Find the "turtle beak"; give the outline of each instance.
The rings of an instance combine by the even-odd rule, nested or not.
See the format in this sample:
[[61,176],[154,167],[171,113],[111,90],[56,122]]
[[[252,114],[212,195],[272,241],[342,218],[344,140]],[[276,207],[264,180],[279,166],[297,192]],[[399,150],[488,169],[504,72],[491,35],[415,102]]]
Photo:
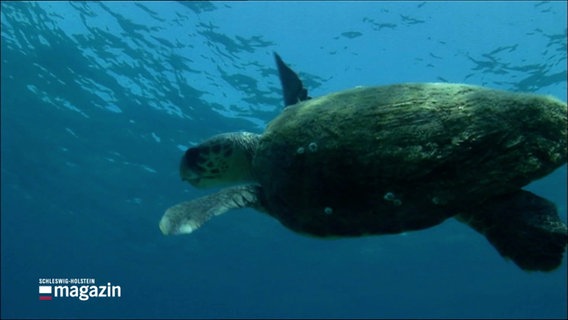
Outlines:
[[189,175],[182,176],[181,179],[182,181],[186,181],[191,184],[195,186],[197,186],[201,179],[201,177],[190,172],[189,171]]
[[212,174],[202,166],[203,160],[200,155],[201,149],[194,147],[193,148],[189,148],[181,159],[179,166],[179,173],[182,181],[186,181],[196,188],[207,188],[218,184],[219,179],[218,175]]
[[197,184],[201,178],[201,176],[193,171],[187,164],[184,160],[183,158],[180,164],[180,177],[182,181],[186,181],[193,185]]
[[188,149],[182,157],[180,163],[179,167],[179,171],[180,177],[182,181],[186,181],[195,186],[201,180],[201,176],[198,171],[196,171],[197,167],[196,166],[196,162],[199,157],[199,149],[194,147]]

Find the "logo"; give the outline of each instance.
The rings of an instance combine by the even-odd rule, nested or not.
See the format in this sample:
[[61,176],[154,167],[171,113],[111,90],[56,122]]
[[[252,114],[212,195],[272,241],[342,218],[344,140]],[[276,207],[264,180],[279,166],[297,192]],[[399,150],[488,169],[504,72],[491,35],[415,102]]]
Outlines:
[[52,300],[52,287],[50,286],[41,286],[40,284],[39,289],[39,300]]
[[122,291],[120,285],[114,285],[110,282],[108,282],[103,285],[97,285],[95,279],[61,278],[57,279],[39,278],[39,300],[46,301],[50,301],[57,298],[73,298],[82,301],[87,301],[93,298],[120,298]]

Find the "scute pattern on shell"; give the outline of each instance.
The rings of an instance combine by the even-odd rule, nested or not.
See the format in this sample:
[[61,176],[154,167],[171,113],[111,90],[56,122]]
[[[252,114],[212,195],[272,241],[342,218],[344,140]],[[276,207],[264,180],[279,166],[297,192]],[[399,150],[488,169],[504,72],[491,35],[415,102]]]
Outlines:
[[[253,162],[253,170],[264,191],[267,211],[294,230],[320,236],[375,234],[393,233],[424,228],[437,224],[465,208],[475,206],[497,195],[514,191],[534,180],[546,175],[566,161],[566,104],[548,97],[507,92],[460,84],[432,83],[409,84],[353,89],[309,100],[286,108],[283,113],[269,124],[259,143]],[[382,198],[388,191],[397,195],[397,205]],[[303,147],[305,151],[311,143],[317,143],[317,152],[297,152]],[[333,208],[333,215],[322,214],[327,207]]]

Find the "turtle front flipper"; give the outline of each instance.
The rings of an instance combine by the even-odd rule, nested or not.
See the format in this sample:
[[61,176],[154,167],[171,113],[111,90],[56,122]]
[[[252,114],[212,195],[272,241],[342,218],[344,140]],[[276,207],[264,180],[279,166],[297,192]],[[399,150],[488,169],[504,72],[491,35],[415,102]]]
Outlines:
[[260,191],[260,187],[256,185],[242,185],[223,189],[216,193],[189,201],[180,203],[167,209],[159,224],[160,229],[164,235],[179,234],[188,234],[199,228],[200,226],[213,217],[221,214],[231,209],[238,208],[251,207],[258,210],[262,210],[259,199]]
[[480,207],[475,208],[474,212],[457,215],[458,220],[462,221],[484,235],[503,257],[512,259],[518,266],[527,271],[550,271],[556,268],[561,264],[563,255],[568,241],[568,233],[566,224],[559,217],[554,204],[530,192],[522,190],[521,191],[492,199]]

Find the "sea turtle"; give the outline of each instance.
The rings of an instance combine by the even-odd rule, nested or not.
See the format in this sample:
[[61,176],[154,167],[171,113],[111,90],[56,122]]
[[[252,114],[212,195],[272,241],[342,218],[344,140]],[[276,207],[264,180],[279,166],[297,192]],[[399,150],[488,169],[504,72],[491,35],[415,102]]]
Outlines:
[[567,161],[567,104],[551,97],[509,92],[462,84],[438,83],[408,83],[374,87],[359,87],[311,99],[297,75],[275,54],[284,96],[285,110],[267,126],[263,135],[241,132],[217,135],[185,151],[180,164],[180,177],[197,188],[231,184],[241,184],[223,189],[216,193],[173,206],[166,211],[159,224],[163,234],[191,233],[212,217],[234,208],[250,207],[269,214],[293,231],[319,237],[334,237],[391,234],[428,228],[453,216],[485,235],[502,256],[512,259],[521,269],[548,271],[560,266],[568,239],[567,229],[551,202],[521,188],[534,180],[545,176]]

